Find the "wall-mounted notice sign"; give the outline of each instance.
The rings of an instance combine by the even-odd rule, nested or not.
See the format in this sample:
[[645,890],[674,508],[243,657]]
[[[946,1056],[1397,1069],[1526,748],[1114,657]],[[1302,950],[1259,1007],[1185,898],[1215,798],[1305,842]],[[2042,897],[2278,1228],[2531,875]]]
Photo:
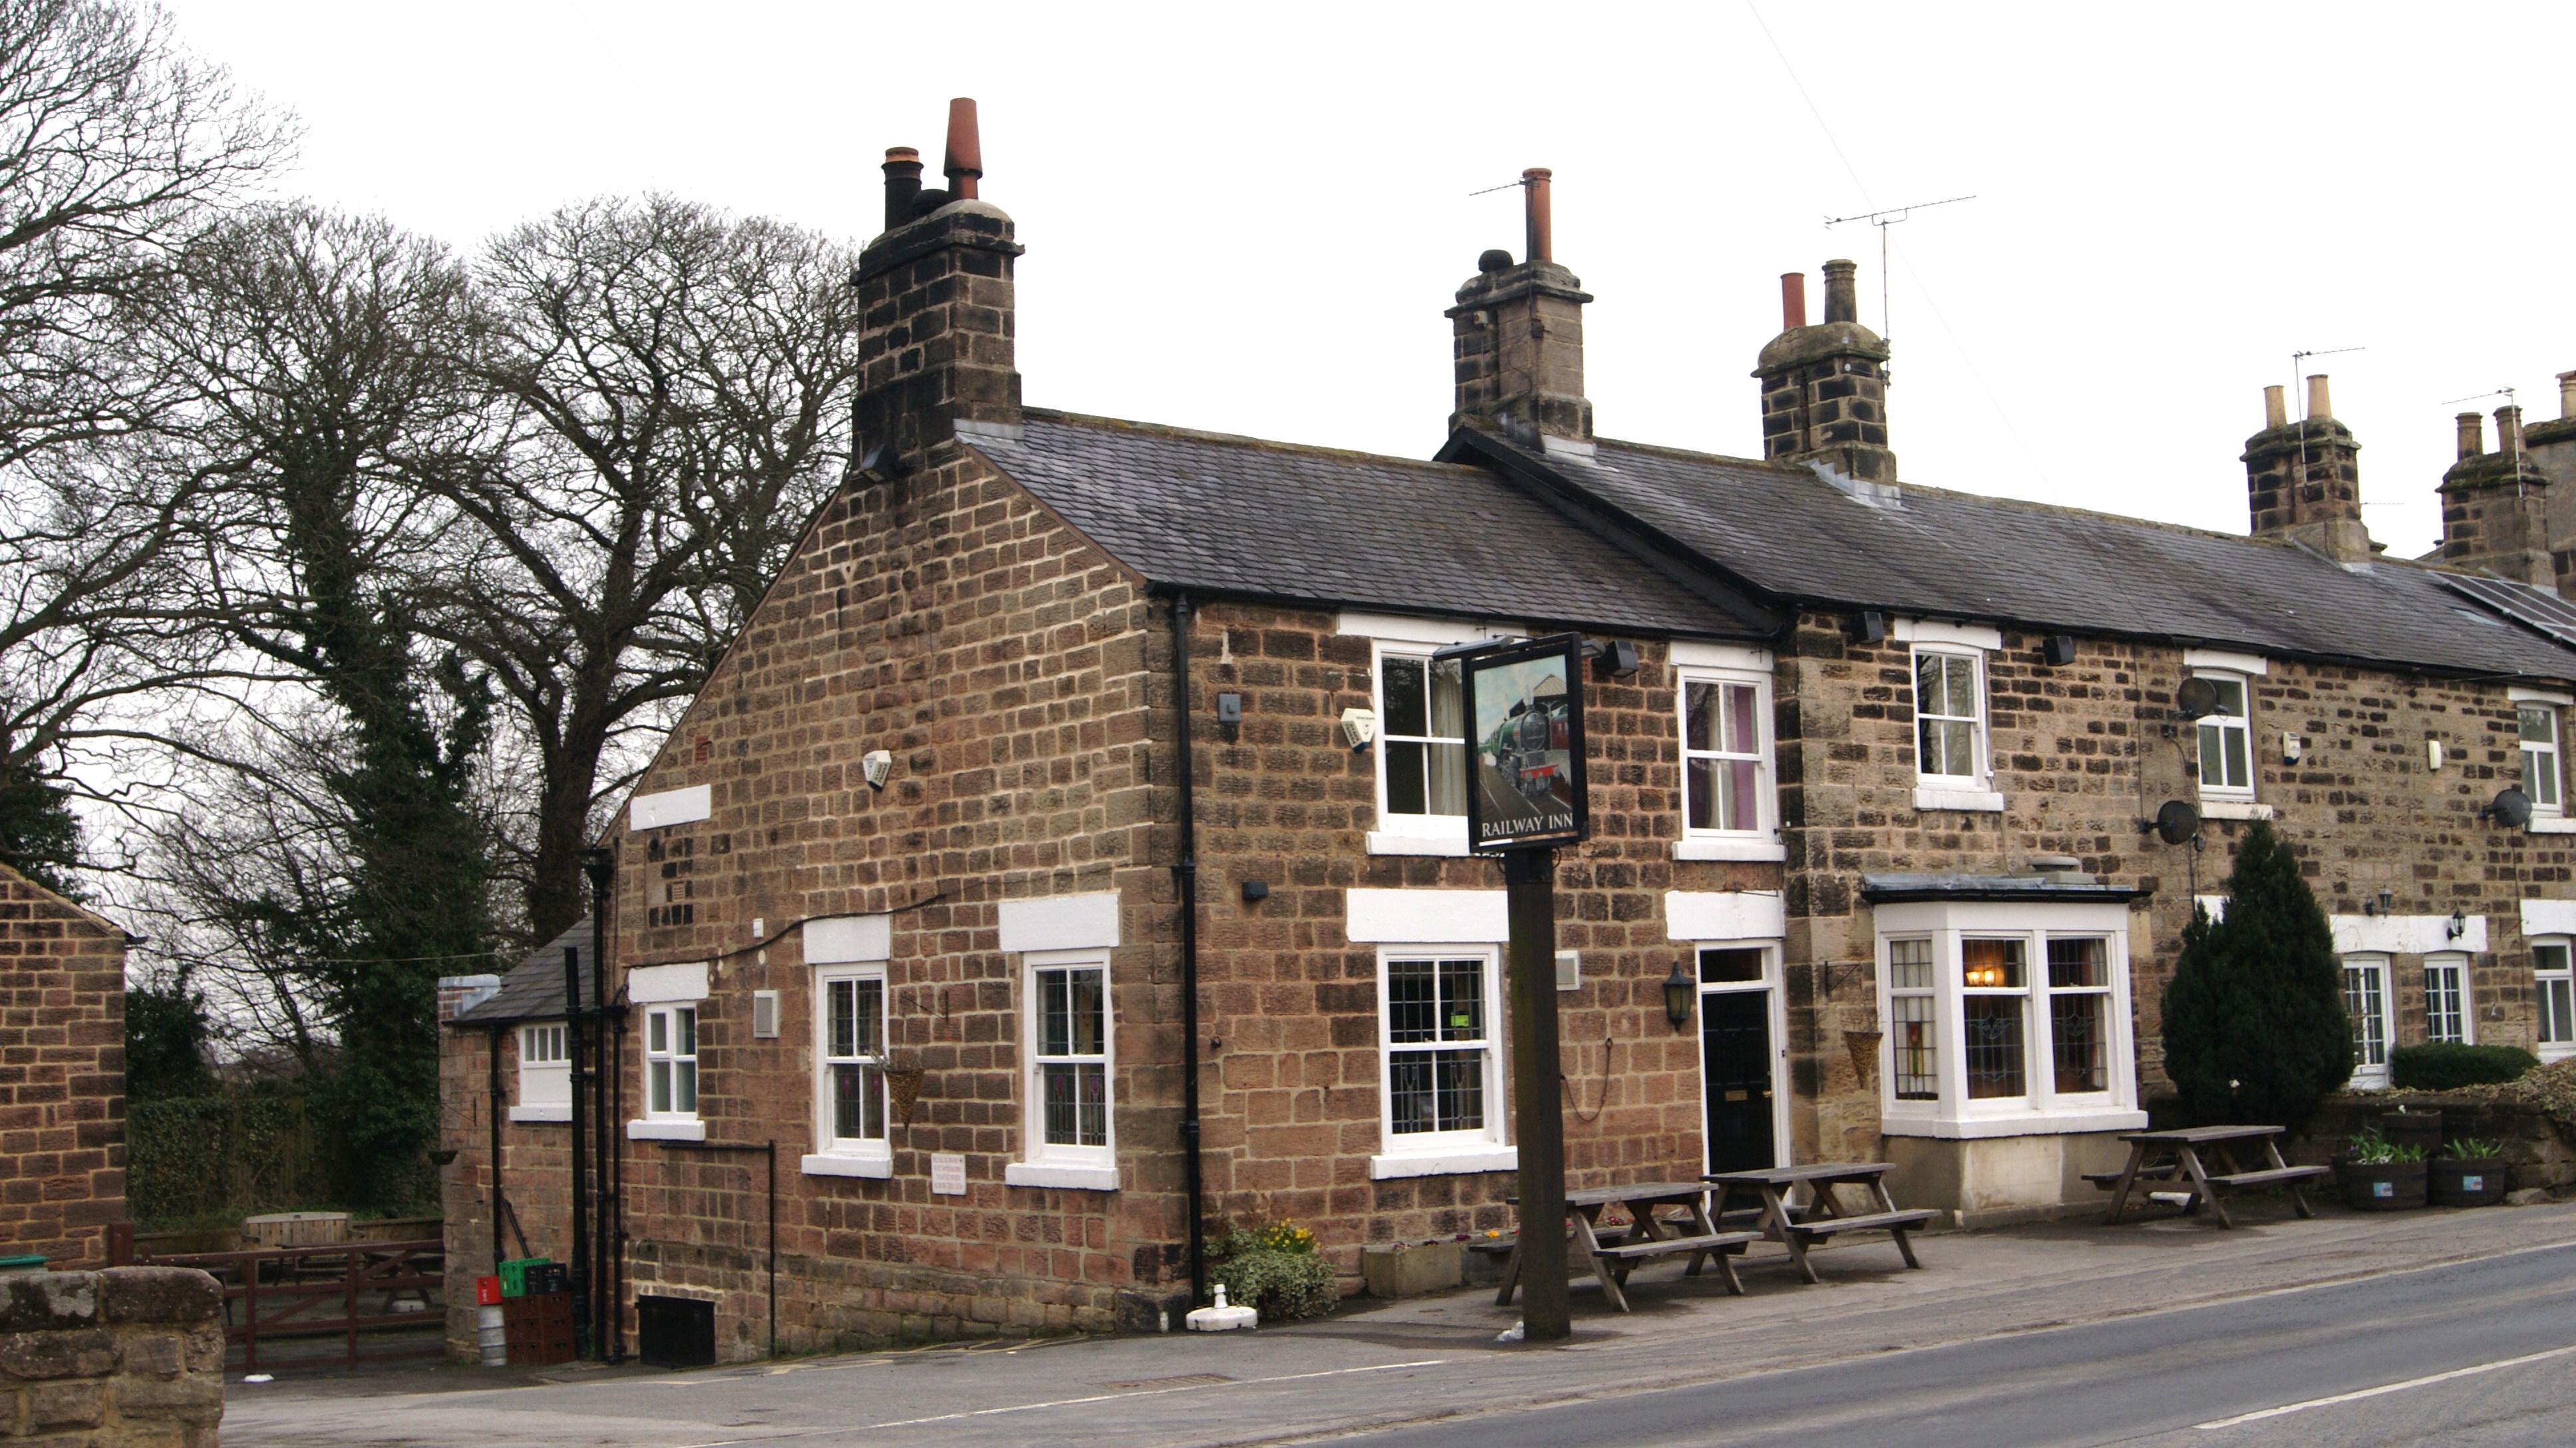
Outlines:
[[965,1157],[961,1154],[935,1153],[931,1157],[931,1191],[939,1195],[964,1195],[966,1191]]

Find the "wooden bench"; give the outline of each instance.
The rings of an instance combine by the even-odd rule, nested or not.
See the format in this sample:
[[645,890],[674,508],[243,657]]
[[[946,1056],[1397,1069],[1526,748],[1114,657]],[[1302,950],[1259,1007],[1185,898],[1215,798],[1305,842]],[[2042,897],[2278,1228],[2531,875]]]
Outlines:
[[1892,1236],[1908,1268],[1919,1269],[1920,1265],[1907,1234],[1922,1228],[1939,1214],[1924,1208],[1842,1216],[1813,1216],[1789,1223],[1785,1231],[1804,1246],[1822,1242],[1841,1231],[1886,1230]]
[[[2117,1190],[2125,1172],[2116,1171],[2084,1173],[2082,1178],[2103,1190]],[[2168,1181],[2180,1171],[2178,1165],[2168,1164],[2163,1166],[2141,1170],[2135,1178],[2139,1181]]]
[[1707,1258],[1715,1258],[1721,1278],[1731,1295],[1743,1295],[1744,1290],[1733,1266],[1732,1257],[1763,1237],[1760,1232],[1738,1231],[1633,1241],[1603,1246],[1594,1254],[1608,1264],[1623,1289],[1629,1273],[1642,1261],[1665,1256],[1690,1255],[1684,1276],[1697,1276]]
[[2299,1182],[2329,1177],[2332,1169],[2324,1166],[2293,1166],[2242,1172],[2209,1175],[2205,1178],[2211,1185],[2231,1189]]

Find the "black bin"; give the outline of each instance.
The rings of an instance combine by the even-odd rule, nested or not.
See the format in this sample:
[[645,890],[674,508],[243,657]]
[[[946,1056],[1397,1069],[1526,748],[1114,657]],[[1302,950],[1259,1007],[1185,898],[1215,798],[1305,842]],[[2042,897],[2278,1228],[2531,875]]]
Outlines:
[[641,1294],[636,1299],[639,1357],[645,1365],[676,1368],[708,1366],[715,1364],[715,1304],[710,1300]]

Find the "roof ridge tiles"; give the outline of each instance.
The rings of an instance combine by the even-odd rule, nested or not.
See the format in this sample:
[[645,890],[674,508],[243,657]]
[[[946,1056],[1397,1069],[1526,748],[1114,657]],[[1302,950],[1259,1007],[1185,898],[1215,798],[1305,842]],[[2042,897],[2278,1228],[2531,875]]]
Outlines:
[[1068,426],[1140,434],[1327,459],[1349,459],[1446,475],[1472,474],[1490,477],[1488,470],[1467,465],[1362,450],[1292,442],[1159,423],[1028,406],[1022,409],[1025,420]]

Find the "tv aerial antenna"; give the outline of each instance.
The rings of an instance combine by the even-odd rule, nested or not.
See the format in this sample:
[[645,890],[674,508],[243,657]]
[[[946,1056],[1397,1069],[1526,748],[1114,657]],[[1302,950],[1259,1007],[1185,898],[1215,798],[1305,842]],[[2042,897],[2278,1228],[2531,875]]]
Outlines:
[[1916,211],[1978,199],[1972,194],[1874,211],[1850,216],[1826,218],[1824,224],[1828,229],[1845,223],[1866,221],[1878,229],[1881,240],[1882,318],[1881,341],[1892,341],[1889,296],[1889,265],[1888,228],[1907,220]]
[[[2291,371],[2289,381],[2289,396],[2296,399],[2300,396],[2298,386],[2299,374],[2306,359],[2317,356],[2341,355],[2367,350],[2367,346],[2353,346],[2336,349],[2307,349],[2295,351],[2291,354]],[[2307,432],[2302,416],[2299,427],[2300,461],[2298,480],[2303,486],[2308,474]]]
[[[2440,405],[2448,406],[2500,397],[2504,398],[2508,407],[2516,406],[2516,389],[2508,386],[2482,393],[2448,400]],[[2517,430],[2509,429],[2499,424],[2499,450],[2509,452],[2513,457],[2518,477],[2520,462],[2519,450],[2520,438]],[[2508,432],[2514,433],[2509,437],[2501,435]]]

